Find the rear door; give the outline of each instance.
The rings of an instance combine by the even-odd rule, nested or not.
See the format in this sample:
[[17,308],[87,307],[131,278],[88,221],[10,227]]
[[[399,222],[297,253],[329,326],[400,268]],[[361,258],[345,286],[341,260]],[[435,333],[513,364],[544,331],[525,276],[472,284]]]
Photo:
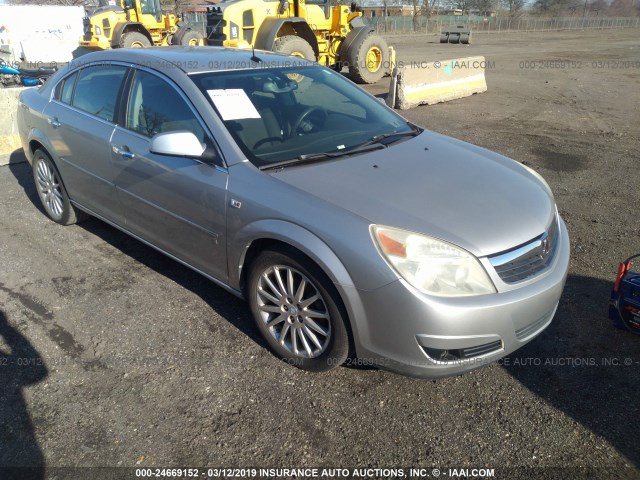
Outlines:
[[[147,241],[194,267],[223,281],[227,279],[225,228],[227,173],[210,134],[186,97],[173,82],[159,74],[139,68],[133,75],[124,110],[111,142],[117,192],[125,212],[127,229]],[[213,158],[205,162],[195,158],[154,154],[149,151],[149,141],[155,134],[186,129],[193,132],[202,143],[206,143]]]
[[119,210],[116,200],[111,157],[110,142],[115,126],[116,106],[119,102],[119,94],[128,70],[126,66],[112,65],[94,65],[86,67],[67,76],[55,89],[54,98],[46,107],[44,113],[48,122],[46,133],[51,142],[58,158],[57,165],[71,199],[93,212],[117,222],[119,215]]

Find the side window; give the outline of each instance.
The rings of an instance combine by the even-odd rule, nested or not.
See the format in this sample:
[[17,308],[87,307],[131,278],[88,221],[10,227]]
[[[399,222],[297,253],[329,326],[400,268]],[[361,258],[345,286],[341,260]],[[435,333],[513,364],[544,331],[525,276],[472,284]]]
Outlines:
[[164,80],[152,74],[142,71],[137,71],[131,86],[131,90],[128,102],[126,120],[126,128],[149,137],[159,133],[180,130],[192,131],[201,142],[206,143],[206,136],[203,128],[186,102],[172,86]]
[[74,73],[73,75],[67,77],[62,83],[61,92],[58,98],[62,103],[71,104],[73,90],[78,74]]
[[58,82],[55,88],[54,93],[54,99],[68,103],[71,101],[71,96],[77,75],[77,72],[75,72]]
[[118,94],[122,82],[128,68],[120,66],[91,66],[80,71],[73,96],[72,106],[111,122],[114,120],[115,107],[118,100]]

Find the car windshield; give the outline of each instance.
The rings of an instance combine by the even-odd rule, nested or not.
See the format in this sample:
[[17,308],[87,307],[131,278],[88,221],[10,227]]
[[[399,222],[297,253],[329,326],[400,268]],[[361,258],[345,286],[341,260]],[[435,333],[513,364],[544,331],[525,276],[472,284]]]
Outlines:
[[284,68],[259,68],[248,70],[200,73],[190,76],[209,100],[231,134],[252,163],[262,168],[292,160],[306,161],[309,157],[320,158],[324,153],[329,158],[334,158],[366,144],[392,137],[404,138],[415,129],[404,119],[387,108],[341,75],[319,66],[296,66]]

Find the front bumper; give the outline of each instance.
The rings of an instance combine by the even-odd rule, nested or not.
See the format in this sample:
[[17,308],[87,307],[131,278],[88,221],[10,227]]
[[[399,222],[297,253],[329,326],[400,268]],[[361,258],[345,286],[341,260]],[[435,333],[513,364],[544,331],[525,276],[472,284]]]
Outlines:
[[351,310],[361,310],[361,315],[355,315],[354,330],[359,361],[404,374],[426,378],[436,378],[460,374],[495,361],[523,346],[544,330],[551,322],[555,314],[568,272],[570,250],[568,233],[564,222],[560,219],[560,235],[554,261],[544,272],[518,288],[502,289],[498,286],[499,293],[473,297],[447,298],[428,296],[416,291],[402,279],[373,291],[351,290],[359,298],[351,304]]

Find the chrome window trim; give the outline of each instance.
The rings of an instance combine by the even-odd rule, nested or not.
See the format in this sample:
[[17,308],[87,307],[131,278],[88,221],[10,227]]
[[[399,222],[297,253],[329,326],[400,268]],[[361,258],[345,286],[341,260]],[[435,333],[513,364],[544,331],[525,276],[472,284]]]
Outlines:
[[[103,118],[80,109],[70,104],[65,103],[55,98],[54,98],[56,87],[57,89],[58,84],[64,81],[75,73],[79,74],[82,69],[100,65],[115,66],[121,66],[128,69],[131,67],[127,64],[122,62],[110,62],[98,61],[79,66],[71,71],[60,80],[56,84],[51,90],[49,101],[49,103],[54,103],[68,108],[74,111],[82,114],[90,118],[98,120],[105,124],[113,126],[118,124],[115,122],[106,120]],[[127,78],[126,72],[122,82],[126,82]],[[74,87],[74,96],[75,94],[75,85]],[[77,78],[76,83],[77,85]]]

